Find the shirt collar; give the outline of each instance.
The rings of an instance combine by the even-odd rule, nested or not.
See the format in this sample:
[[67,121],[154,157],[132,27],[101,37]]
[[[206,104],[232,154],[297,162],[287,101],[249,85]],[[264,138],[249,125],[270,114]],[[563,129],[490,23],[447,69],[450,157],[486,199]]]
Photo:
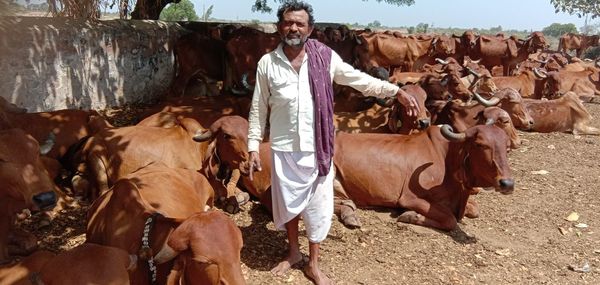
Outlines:
[[[279,43],[279,44],[275,50],[275,53],[279,59],[291,65],[290,61],[289,60],[285,54],[283,50],[283,43]],[[302,64],[306,63],[307,59],[308,60],[307,54],[305,51]]]

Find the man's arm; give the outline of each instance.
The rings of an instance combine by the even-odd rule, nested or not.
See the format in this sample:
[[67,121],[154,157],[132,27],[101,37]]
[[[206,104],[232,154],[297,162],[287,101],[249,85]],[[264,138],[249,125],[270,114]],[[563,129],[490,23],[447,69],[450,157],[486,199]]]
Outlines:
[[249,115],[248,144],[248,152],[259,152],[259,145],[262,141],[268,112],[268,106],[269,90],[267,77],[265,72],[266,68],[265,60],[261,60],[257,66],[256,81]]
[[332,52],[331,68],[333,69],[333,80],[338,84],[349,86],[357,90],[366,96],[371,96],[381,98],[385,98],[395,96],[400,103],[405,106],[408,116],[417,116],[420,110],[415,98],[404,91],[397,86],[387,81],[375,78],[361,71],[356,69],[342,60],[337,53]]

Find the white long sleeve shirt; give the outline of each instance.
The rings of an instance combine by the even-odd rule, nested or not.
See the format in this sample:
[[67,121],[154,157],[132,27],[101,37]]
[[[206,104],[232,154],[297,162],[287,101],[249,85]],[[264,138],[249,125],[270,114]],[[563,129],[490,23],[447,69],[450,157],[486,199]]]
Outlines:
[[[311,94],[308,73],[308,59],[306,53],[298,74],[284,53],[282,43],[275,50],[264,55],[257,64],[256,82],[249,117],[248,151],[258,151],[263,138],[268,111],[270,107],[270,137],[272,150],[289,152],[296,151],[315,152],[313,99]],[[353,68],[342,60],[338,54],[333,51],[330,66],[330,78],[338,84],[350,86],[368,96],[383,98],[395,95],[398,91],[399,87],[386,81],[379,80]]]

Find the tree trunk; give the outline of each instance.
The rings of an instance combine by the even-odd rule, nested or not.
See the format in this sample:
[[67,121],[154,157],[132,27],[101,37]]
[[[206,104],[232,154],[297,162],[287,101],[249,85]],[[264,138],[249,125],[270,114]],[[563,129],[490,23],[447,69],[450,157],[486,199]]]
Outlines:
[[131,19],[143,19],[158,20],[161,12],[166,5],[170,3],[178,3],[182,0],[138,0],[136,4],[134,9],[131,14]]

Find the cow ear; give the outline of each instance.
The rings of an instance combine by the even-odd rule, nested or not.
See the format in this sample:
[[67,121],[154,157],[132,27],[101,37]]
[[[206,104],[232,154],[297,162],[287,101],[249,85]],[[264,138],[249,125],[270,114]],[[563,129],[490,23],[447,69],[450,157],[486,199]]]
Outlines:
[[190,227],[184,222],[177,227],[171,234],[168,239],[167,243],[174,251],[181,252],[186,250],[189,248],[190,240]]

